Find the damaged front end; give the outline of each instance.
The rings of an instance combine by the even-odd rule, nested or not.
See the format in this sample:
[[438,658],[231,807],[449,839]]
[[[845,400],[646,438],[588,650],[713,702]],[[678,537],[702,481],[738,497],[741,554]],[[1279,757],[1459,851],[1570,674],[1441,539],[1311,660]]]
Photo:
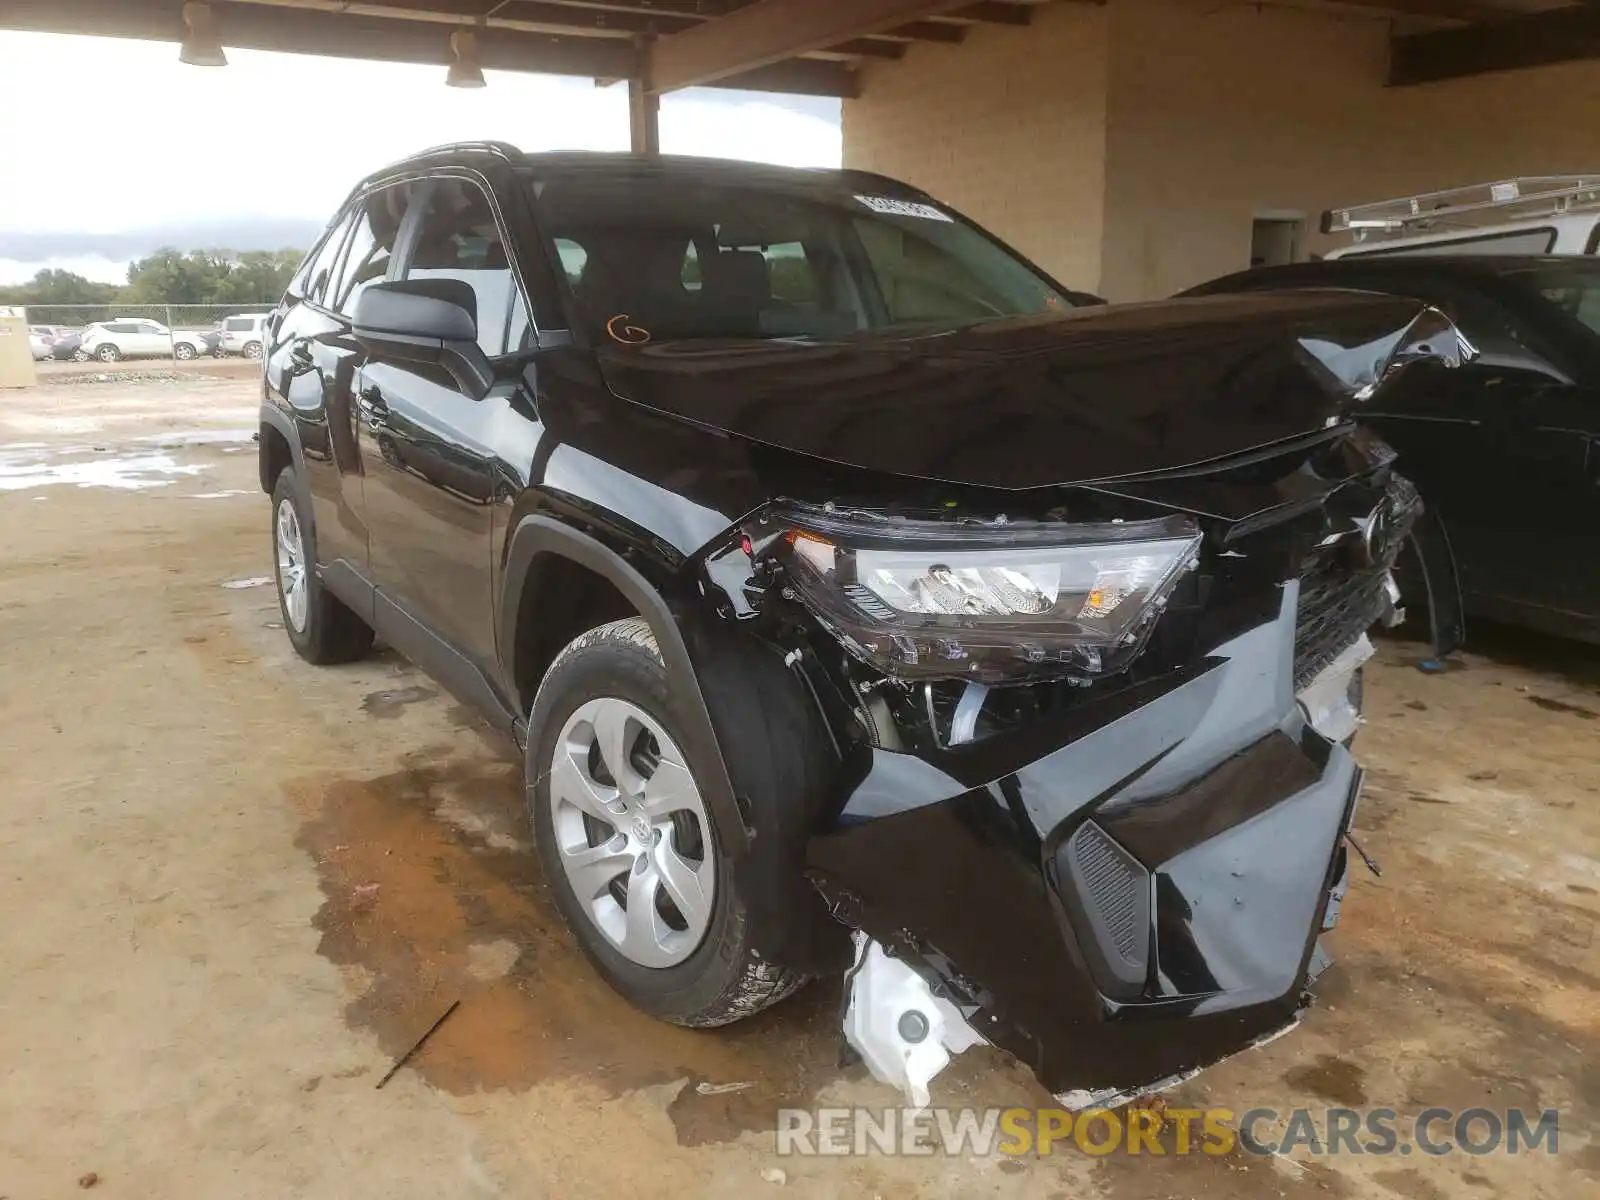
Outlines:
[[[877,1075],[925,1105],[930,1081],[954,1053],[983,1040],[1015,1054],[1069,1107],[1112,1103],[1183,1077],[1295,1024],[1325,959],[1318,938],[1335,921],[1348,874],[1345,846],[1362,776],[1347,746],[1357,727],[1368,629],[1400,619],[1391,566],[1422,506],[1379,440],[1338,421],[1296,437],[1190,467],[999,495],[991,489],[933,489],[913,504],[776,502],[754,513],[705,563],[708,588],[781,650],[823,710],[841,755],[836,789],[806,848],[806,871],[836,918],[855,931],[856,959],[847,979],[845,1036]],[[1403,363],[1460,355],[1448,325],[1431,312],[1366,353],[1328,342],[1303,347],[1302,368],[1359,402]]]

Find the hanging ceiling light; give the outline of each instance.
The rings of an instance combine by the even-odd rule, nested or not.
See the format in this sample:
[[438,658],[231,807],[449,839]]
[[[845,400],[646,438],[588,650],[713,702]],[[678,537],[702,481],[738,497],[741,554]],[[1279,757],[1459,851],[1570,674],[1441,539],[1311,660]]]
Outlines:
[[451,33],[450,42],[452,61],[448,70],[446,82],[448,86],[462,88],[480,88],[486,86],[486,81],[478,59],[476,34],[468,29]]
[[186,31],[180,47],[180,62],[198,66],[226,66],[228,62],[216,31],[213,11],[209,4],[195,0],[184,4],[182,14]]

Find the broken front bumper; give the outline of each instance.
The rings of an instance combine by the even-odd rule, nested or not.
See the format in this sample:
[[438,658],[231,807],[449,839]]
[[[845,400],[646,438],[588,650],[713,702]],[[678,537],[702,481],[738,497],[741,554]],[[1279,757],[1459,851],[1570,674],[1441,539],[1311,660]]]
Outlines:
[[[861,749],[850,763],[848,797],[836,821],[809,843],[808,866],[835,912],[914,969],[980,1036],[1026,1061],[1052,1093],[1099,1100],[1187,1074],[1286,1027],[1304,1003],[1317,940],[1346,867],[1340,842],[1353,814],[1361,773],[1343,744],[1316,731],[1292,689],[1297,585],[1287,586],[1278,618],[1231,640],[1195,666],[1077,707],[1056,720],[932,755]],[[911,1053],[892,1032],[884,1056]]]

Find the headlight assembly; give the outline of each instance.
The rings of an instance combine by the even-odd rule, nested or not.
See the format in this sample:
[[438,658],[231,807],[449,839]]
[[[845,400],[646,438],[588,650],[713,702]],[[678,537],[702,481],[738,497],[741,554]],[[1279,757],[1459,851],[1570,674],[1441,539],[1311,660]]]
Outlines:
[[1196,564],[1201,536],[1187,518],[1084,524],[1036,524],[1014,527],[836,516],[811,510],[792,510],[776,517],[782,532],[772,541],[772,517],[764,530],[798,597],[838,635],[848,650],[888,674],[913,678],[958,677],[989,681],[1069,675],[1095,676],[1118,671],[1138,652],[1182,574]]

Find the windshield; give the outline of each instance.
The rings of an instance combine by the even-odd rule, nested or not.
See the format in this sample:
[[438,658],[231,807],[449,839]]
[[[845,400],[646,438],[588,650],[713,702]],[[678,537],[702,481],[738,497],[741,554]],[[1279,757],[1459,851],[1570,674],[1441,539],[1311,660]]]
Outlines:
[[921,325],[954,327],[988,319],[1068,309],[1075,302],[981,231],[942,207],[919,201],[806,187],[791,190],[665,176],[660,173],[594,172],[559,176],[535,182],[541,224],[564,270],[590,335],[628,344],[699,338],[838,338],[866,331]]
[[1512,277],[1574,320],[1585,326],[1590,333],[1600,334],[1600,264],[1586,259],[1576,259],[1572,262],[1542,266],[1512,273]]

